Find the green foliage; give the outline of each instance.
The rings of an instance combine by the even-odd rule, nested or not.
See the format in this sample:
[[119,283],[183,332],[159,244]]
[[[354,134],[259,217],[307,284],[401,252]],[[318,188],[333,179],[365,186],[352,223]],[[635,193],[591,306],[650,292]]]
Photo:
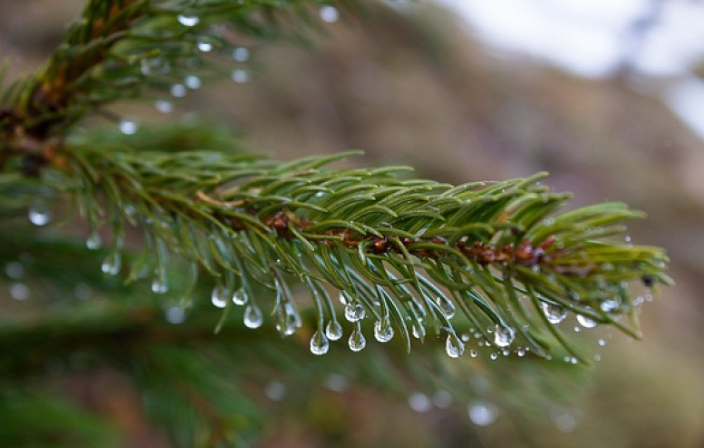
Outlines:
[[[0,125],[0,262],[8,264],[24,258],[32,289],[44,283],[42,309],[11,311],[2,315],[0,373],[14,381],[40,376],[46,360],[57,353],[82,354],[91,366],[111,365],[129,373],[144,395],[145,407],[178,446],[218,446],[252,438],[262,425],[262,416],[241,382],[261,384],[269,372],[289,372],[293,382],[321,381],[303,353],[328,354],[319,364],[321,373],[343,365],[356,380],[399,394],[408,383],[465,397],[477,396],[477,388],[466,384],[467,363],[453,364],[432,344],[412,348],[412,341],[439,338],[450,358],[462,357],[466,344],[489,349],[471,356],[496,357],[500,352],[519,357],[568,359],[569,364],[543,366],[546,373],[587,359],[557,324],[572,313],[584,326],[611,325],[637,337],[640,288],[672,283],[665,273],[667,259],[660,248],[633,245],[623,239],[626,221],[644,216],[621,203],[606,203],[559,213],[570,195],[552,192],[540,183],[545,174],[500,182],[478,182],[456,186],[411,177],[406,167],[337,168],[333,165],[353,153],[280,162],[242,152],[227,130],[197,123],[144,127],[127,135],[107,130],[82,131],[78,124],[119,100],[138,99],[173,86],[194,72],[203,78],[239,69],[229,58],[243,37],[270,40],[311,25],[311,6],[330,3],[308,0],[113,1],[89,1],[81,18],[68,28],[63,42],[42,70],[3,91]],[[27,212],[34,224],[45,225],[50,213],[59,214],[67,224],[79,218],[91,228],[86,248],[74,238],[31,231],[17,218]],[[96,291],[101,299],[83,303],[64,294],[82,281]],[[346,333],[352,353],[373,345],[363,363],[330,345]],[[507,369],[484,366],[490,378],[511,376]],[[58,403],[38,403],[48,416],[58,412]],[[371,334],[386,347],[367,343],[365,335]],[[238,322],[250,328],[265,327],[250,334]],[[151,295],[142,279],[151,281]]]

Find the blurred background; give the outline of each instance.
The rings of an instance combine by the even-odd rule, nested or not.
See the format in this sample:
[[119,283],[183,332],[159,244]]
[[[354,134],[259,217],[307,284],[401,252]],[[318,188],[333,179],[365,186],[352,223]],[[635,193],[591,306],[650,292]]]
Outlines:
[[[704,448],[704,303],[704,80],[704,2],[693,0],[482,0],[388,0],[368,5],[360,19],[326,6],[318,11],[323,32],[314,36],[308,45],[286,42],[261,47],[246,41],[235,59],[242,64],[229,81],[207,84],[181,98],[159,98],[118,108],[119,114],[152,122],[198,118],[223,123],[240,134],[249,150],[269,153],[280,159],[363,148],[365,157],[349,162],[363,166],[397,164],[414,166],[417,176],[454,183],[522,177],[544,170],[552,174],[544,183],[558,191],[573,191],[575,206],[616,199],[648,213],[648,219],[630,224],[629,235],[635,243],[664,246],[672,260],[671,273],[678,285],[664,290],[641,312],[645,340],[636,342],[616,333],[580,388],[587,390],[571,413],[547,413],[543,422],[530,427],[531,434],[506,429],[510,414],[477,426],[477,416],[382,399],[367,390],[347,390],[342,394],[314,394],[310,403],[327,402],[315,409],[289,406],[277,399],[270,406],[280,423],[266,431],[261,447],[338,446],[607,447]],[[33,0],[0,2],[0,55],[10,61],[9,78],[31,73],[58,42],[66,22],[80,10],[82,1]],[[113,392],[93,407],[105,413],[130,414],[126,428],[134,433],[129,446],[165,446],[147,427],[129,399],[121,400]],[[107,371],[94,386],[121,389],[119,375]],[[319,410],[335,408],[338,413],[333,419]]]

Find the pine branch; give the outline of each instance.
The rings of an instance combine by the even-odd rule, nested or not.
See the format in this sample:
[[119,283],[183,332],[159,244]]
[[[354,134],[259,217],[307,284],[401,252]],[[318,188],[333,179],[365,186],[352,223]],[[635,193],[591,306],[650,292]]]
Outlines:
[[[570,196],[553,193],[539,184],[542,174],[526,179],[452,186],[427,180],[401,180],[397,173],[404,168],[334,169],[326,165],[348,155],[309,158],[287,163],[207,151],[148,151],[163,147],[150,136],[145,148],[136,134],[99,145],[89,141],[69,145],[63,157],[67,175],[58,179],[59,188],[76,197],[81,213],[95,230],[110,224],[114,234],[111,250],[102,267],[105,273],[116,274],[121,270],[121,251],[126,227],[135,226],[144,231],[144,254],[127,273],[128,280],[152,277],[152,290],[161,294],[168,290],[169,254],[176,254],[193,264],[191,284],[195,285],[199,264],[215,279],[212,302],[228,311],[234,305],[246,305],[250,328],[261,326],[265,296],[274,296],[272,311],[280,333],[290,335],[302,324],[292,291],[298,285],[308,289],[316,317],[316,332],[311,341],[311,351],[327,353],[330,341],[341,337],[341,324],[328,287],[337,290],[353,329],[348,343],[355,352],[366,344],[359,322],[373,320],[376,340],[384,342],[398,333],[410,350],[412,335],[424,340],[428,331],[445,339],[448,355],[455,357],[465,352],[461,334],[468,331],[493,347],[529,350],[548,358],[556,343],[583,360],[555,325],[569,313],[578,315],[584,325],[610,324],[638,338],[637,301],[631,296],[629,282],[671,283],[664,273],[666,259],[661,250],[608,239],[623,233],[625,221],[643,216],[619,203],[601,204],[554,215]],[[168,130],[154,132],[171,141]],[[454,319],[458,307],[465,318]],[[621,316],[628,316],[630,325],[620,321]]]

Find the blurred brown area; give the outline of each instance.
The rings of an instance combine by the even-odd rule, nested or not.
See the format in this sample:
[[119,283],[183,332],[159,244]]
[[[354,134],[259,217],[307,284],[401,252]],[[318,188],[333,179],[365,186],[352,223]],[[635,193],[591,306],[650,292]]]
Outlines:
[[[281,159],[353,149],[364,149],[367,155],[350,163],[364,165],[407,164],[416,168],[416,175],[454,183],[511,178],[546,170],[553,174],[544,182],[556,190],[574,192],[576,206],[615,199],[647,212],[648,219],[631,224],[630,235],[635,243],[665,246],[672,260],[671,273],[678,286],[663,290],[653,303],[644,305],[642,317],[645,340],[636,343],[616,334],[602,353],[604,359],[593,368],[596,380],[587,403],[575,415],[575,428],[547,419],[527,435],[500,421],[491,428],[472,428],[469,419],[438,410],[422,415],[363,390],[337,395],[325,392],[313,396],[306,412],[290,413],[273,409],[280,421],[266,433],[261,447],[336,446],[609,447],[696,448],[704,446],[704,386],[700,378],[704,368],[704,309],[700,295],[704,289],[704,143],[689,130],[654,95],[643,93],[622,79],[588,80],[575,78],[526,58],[496,54],[465,34],[456,17],[433,7],[425,7],[403,16],[389,9],[373,8],[362,18],[325,26],[325,34],[310,48],[284,43],[253,48],[252,80],[246,84],[217,83],[192,94],[164,119],[175,119],[185,111],[230,124],[245,135],[248,149],[270,153]],[[38,1],[3,1],[0,5],[0,51],[13,59],[12,75],[31,70],[59,37],[69,2]],[[92,404],[102,412],[115,413],[109,393],[104,404]],[[143,106],[124,106],[129,113],[144,113]],[[129,427],[143,428],[128,417]],[[122,379],[116,387],[130,388]]]

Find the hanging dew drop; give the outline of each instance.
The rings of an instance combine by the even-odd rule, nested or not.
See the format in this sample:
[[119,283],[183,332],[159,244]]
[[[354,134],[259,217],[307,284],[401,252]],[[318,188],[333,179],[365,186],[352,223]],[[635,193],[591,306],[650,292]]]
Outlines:
[[178,15],[177,20],[183,25],[188,27],[192,27],[196,25],[201,21],[198,17],[192,16],[182,15]]
[[327,353],[329,349],[329,344],[328,340],[325,335],[317,331],[313,335],[310,342],[310,351],[315,355],[323,355]]
[[46,225],[50,222],[52,218],[52,214],[43,200],[36,200],[28,210],[28,219],[33,225],[41,227]]
[[152,292],[159,294],[165,294],[168,290],[168,283],[167,279],[164,274],[160,274],[152,281],[151,288]]
[[217,286],[213,288],[211,295],[211,303],[216,307],[221,309],[226,307],[228,302],[226,293],[221,286]]
[[616,300],[607,300],[603,302],[600,305],[601,310],[608,313],[611,312],[617,312],[620,306],[619,302]]
[[250,79],[250,75],[248,71],[243,69],[236,69],[232,71],[232,80],[238,84],[242,84],[248,82]]
[[245,326],[251,329],[255,329],[260,327],[263,323],[263,312],[255,305],[251,304],[246,307],[244,314],[244,322]]
[[355,329],[351,334],[348,343],[350,349],[354,352],[359,352],[365,348],[366,344],[366,340],[360,329]]
[[100,249],[102,245],[102,241],[100,235],[97,231],[94,230],[89,236],[86,240],[86,247],[90,250],[95,250]]
[[593,328],[597,326],[597,322],[592,319],[582,315],[577,315],[577,320],[582,327],[587,328]]
[[154,105],[157,111],[161,113],[166,114],[170,113],[174,110],[174,106],[172,102],[165,100],[157,100]]
[[548,321],[552,324],[558,324],[564,320],[567,316],[567,311],[561,307],[542,301],[540,305]]
[[249,298],[244,288],[240,288],[235,291],[235,292],[232,297],[232,300],[234,304],[240,306],[244,305],[248,302]]
[[325,331],[327,338],[332,341],[336,341],[342,338],[343,334],[343,330],[341,325],[337,321],[333,320],[328,322],[326,326]]
[[392,339],[394,335],[394,331],[388,319],[384,319],[376,322],[374,326],[374,335],[376,340],[382,343],[386,343]]
[[184,83],[186,87],[193,90],[198,89],[201,87],[202,83],[201,79],[198,76],[194,75],[189,75],[184,78]]
[[136,121],[130,120],[122,120],[119,124],[119,129],[121,133],[127,135],[131,135],[135,134],[138,130],[139,126]]
[[339,296],[339,300],[342,305],[347,305],[348,301],[347,297],[346,296],[342,291]]
[[477,402],[469,405],[468,412],[470,420],[475,424],[479,426],[488,426],[495,422],[499,412],[495,406],[487,403]]
[[336,23],[339,19],[339,11],[334,6],[328,5],[324,5],[326,6],[321,7],[319,11],[319,15],[321,19],[325,22],[330,23]]
[[356,302],[349,302],[345,307],[344,313],[346,319],[350,322],[354,323],[359,321],[365,318],[366,312],[364,308],[360,303]]
[[181,84],[175,84],[170,87],[170,93],[173,97],[180,98],[185,97],[187,93],[187,90],[185,86]]
[[106,274],[111,275],[116,275],[120,272],[122,262],[120,252],[114,251],[107,256],[104,260],[101,266],[101,271]]
[[236,62],[247,62],[250,58],[250,51],[248,48],[244,47],[238,47],[233,50],[232,56],[233,58]]
[[455,316],[456,310],[454,304],[448,300],[439,297],[435,300],[437,304],[442,311],[444,315],[447,319],[451,319]]
[[456,336],[452,334],[448,334],[446,341],[445,348],[447,355],[453,358],[459,358],[463,354],[465,349],[464,345]]
[[510,345],[513,341],[515,337],[515,332],[512,328],[496,325],[494,333],[494,344],[498,347],[506,347]]
[[425,335],[425,328],[419,323],[413,323],[412,328],[412,334],[414,338],[419,339],[423,339]]

